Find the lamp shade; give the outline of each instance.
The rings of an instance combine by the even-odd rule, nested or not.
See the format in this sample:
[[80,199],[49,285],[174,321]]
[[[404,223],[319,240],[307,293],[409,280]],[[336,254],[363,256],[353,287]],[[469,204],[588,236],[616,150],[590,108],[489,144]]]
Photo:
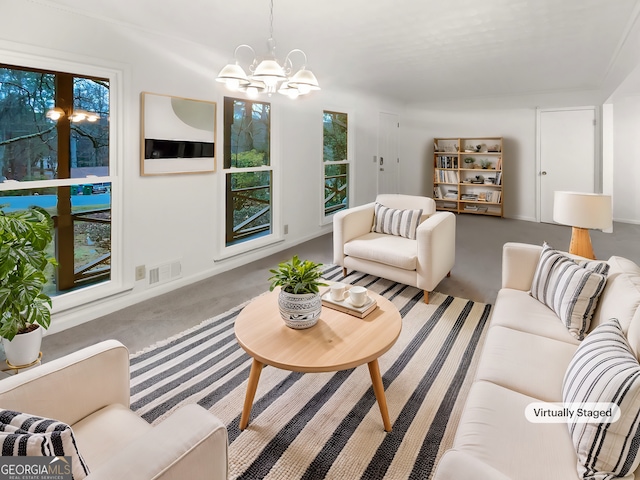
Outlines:
[[561,191],[556,191],[554,194],[554,201],[553,218],[556,222],[574,227],[589,229],[600,229],[604,230],[612,228],[612,207],[611,196],[607,195],[588,193]]

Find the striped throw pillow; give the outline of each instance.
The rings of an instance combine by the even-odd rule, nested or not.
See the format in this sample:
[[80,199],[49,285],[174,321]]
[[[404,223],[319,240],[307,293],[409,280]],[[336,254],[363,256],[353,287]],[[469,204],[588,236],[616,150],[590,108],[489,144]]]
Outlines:
[[566,372],[563,384],[563,401],[572,403],[595,402],[614,403],[620,407],[620,417],[615,423],[569,423],[569,430],[578,458],[577,466],[579,478],[594,479],[633,478],[633,474],[640,462],[640,365],[633,353],[617,319],[610,319],[595,328],[578,347]]
[[395,235],[405,237],[411,239],[416,239],[416,229],[419,224],[422,213],[422,209],[410,210],[393,209],[376,202],[374,210],[374,221],[371,232]]
[[58,421],[9,410],[0,410],[0,440],[2,447],[2,456],[71,456],[71,467],[73,480],[78,480],[86,477],[89,473],[88,467],[78,450],[73,432],[70,426]]
[[604,268],[601,262],[586,262],[582,267],[567,256],[555,250],[545,243],[535,272],[530,294],[545,305],[552,309],[568,329],[569,333],[581,341],[587,332],[599,298],[606,284],[608,265]]

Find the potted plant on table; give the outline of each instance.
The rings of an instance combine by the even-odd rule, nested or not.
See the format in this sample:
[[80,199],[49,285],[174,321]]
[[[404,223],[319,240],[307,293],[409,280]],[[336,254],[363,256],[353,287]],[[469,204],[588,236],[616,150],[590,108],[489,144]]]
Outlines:
[[277,269],[269,270],[273,274],[269,279],[271,292],[277,287],[281,287],[278,301],[281,316],[289,328],[300,329],[308,328],[316,324],[321,314],[322,304],[319,288],[328,284],[321,282],[322,272],[320,268],[322,264],[306,260],[302,261],[295,255],[290,261],[279,264]]
[[55,260],[47,256],[46,250],[52,239],[53,222],[47,211],[39,207],[32,207],[24,211],[6,212],[0,206],[0,333],[8,362],[14,366],[22,366],[37,362],[39,355],[43,329],[49,328],[50,320],[51,298],[42,291],[47,281],[44,271],[48,264],[56,265]]

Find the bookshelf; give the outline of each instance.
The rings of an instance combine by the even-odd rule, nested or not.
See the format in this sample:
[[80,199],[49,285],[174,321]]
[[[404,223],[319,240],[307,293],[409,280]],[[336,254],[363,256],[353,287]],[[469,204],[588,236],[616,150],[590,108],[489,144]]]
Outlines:
[[466,138],[434,138],[434,198],[437,210],[497,216],[503,217],[503,137],[468,137]]

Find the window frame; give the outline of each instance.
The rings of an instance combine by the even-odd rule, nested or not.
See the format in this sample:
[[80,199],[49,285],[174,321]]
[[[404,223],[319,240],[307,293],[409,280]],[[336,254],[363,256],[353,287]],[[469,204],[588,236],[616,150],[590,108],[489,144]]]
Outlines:
[[[223,152],[220,170],[222,174],[219,179],[220,205],[218,210],[219,218],[217,224],[222,226],[217,239],[219,246],[214,261],[224,260],[254,250],[275,244],[283,241],[281,223],[280,160],[279,162],[281,149],[279,140],[280,132],[278,123],[274,121],[274,112],[277,112],[277,108],[273,100],[260,98],[256,99],[244,98],[240,95],[234,96],[224,95],[221,102],[220,114],[222,118],[221,124],[223,129],[222,136],[222,151],[226,153],[227,145],[227,136],[225,118],[225,99],[230,99],[258,103],[265,103],[270,105],[270,125],[269,130],[270,134],[269,143],[270,148],[269,165],[243,168],[226,166],[225,156]],[[242,172],[271,172],[271,232],[266,234],[231,245],[226,245],[226,235],[227,191],[226,187],[227,175]]]
[[[110,279],[96,284],[84,286],[67,292],[62,292],[52,297],[52,313],[55,315],[122,292],[132,288],[133,284],[125,285],[124,272],[123,206],[124,200],[123,182],[121,176],[125,154],[124,143],[124,96],[123,81],[126,71],[124,66],[114,64],[96,65],[85,63],[81,60],[66,60],[26,53],[0,49],[0,63],[28,70],[68,74],[81,77],[104,78],[109,79],[109,168],[108,175],[19,182],[0,182],[0,191],[10,191],[69,186],[85,183],[111,183],[111,270]],[[52,334],[62,329],[53,321],[49,330]],[[82,323],[83,319],[78,318],[73,324]]]
[[[321,123],[322,133],[321,138],[322,138],[320,155],[321,177],[322,184],[320,190],[320,226],[332,224],[335,213],[344,210],[352,205],[352,199],[355,191],[353,177],[354,179],[355,137],[355,130],[353,126],[353,121],[354,115],[351,109],[336,107],[326,107],[322,109]],[[324,156],[324,113],[338,113],[347,115],[347,159],[342,161],[325,161]],[[347,204],[345,208],[336,211],[328,215],[325,214],[325,186],[326,182],[325,171],[325,167],[328,165],[347,165]]]

